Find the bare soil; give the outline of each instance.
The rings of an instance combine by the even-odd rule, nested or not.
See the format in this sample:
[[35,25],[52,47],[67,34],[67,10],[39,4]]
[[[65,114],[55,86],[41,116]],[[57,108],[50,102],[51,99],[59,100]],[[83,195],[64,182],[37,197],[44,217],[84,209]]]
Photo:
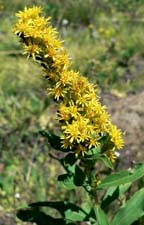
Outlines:
[[125,132],[124,136],[125,144],[124,148],[121,152],[119,161],[120,167],[124,168],[128,168],[132,163],[144,161],[144,90],[142,90],[142,91],[134,95],[131,94],[125,97],[121,98],[115,96],[109,93],[103,95],[102,97],[102,101],[107,107],[112,117],[112,121],[121,128],[123,132]]

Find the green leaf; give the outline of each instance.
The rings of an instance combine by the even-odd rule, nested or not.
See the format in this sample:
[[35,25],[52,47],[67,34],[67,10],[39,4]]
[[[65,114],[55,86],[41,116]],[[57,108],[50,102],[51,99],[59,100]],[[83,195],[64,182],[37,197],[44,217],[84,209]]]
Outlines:
[[67,172],[68,174],[69,172],[74,173],[75,171],[75,166],[76,168],[75,162],[76,164],[77,158],[76,159],[75,154],[71,153],[70,153],[66,155],[64,159],[63,157],[60,161],[62,165]]
[[64,159],[64,163],[67,164],[71,165],[71,167],[74,163],[75,165],[75,163],[77,160],[77,159],[74,153],[70,153],[66,155]]
[[103,199],[101,204],[101,208],[104,209],[109,206],[109,204],[119,197],[119,188],[114,186],[113,186],[109,188],[106,194]]
[[118,172],[120,173],[112,174],[110,175],[105,178],[98,187],[98,189],[105,188],[113,186],[117,186],[119,185],[128,183],[133,182],[142,177],[143,175],[144,177],[144,164],[137,164],[134,169]]
[[80,167],[76,165],[74,177],[74,182],[76,186],[82,186],[84,183],[86,177],[85,174]]
[[82,211],[77,211],[79,212],[73,211],[69,209],[69,211],[68,209],[65,213],[65,217],[66,219],[74,222],[75,221],[76,222],[77,220],[77,222],[81,221],[85,221],[85,219],[87,216],[87,214]]
[[101,150],[100,151],[100,147],[95,147],[97,148],[93,148],[89,150],[86,156],[86,157],[89,156],[87,157],[99,154]]
[[63,184],[66,188],[70,190],[75,188],[75,186],[82,186],[84,183],[86,177],[85,174],[81,168],[77,165],[72,165],[74,166],[68,166],[67,172],[69,173],[61,175],[58,177],[58,181],[62,183],[63,183]]
[[126,202],[125,206],[119,209],[114,218],[111,225],[130,225],[135,221],[142,217],[144,214],[144,188],[134,194],[132,198]]
[[104,197],[103,196],[103,200],[104,200],[108,199],[106,198],[113,195],[114,193],[118,188],[118,186],[113,186],[109,188],[106,193]]
[[[87,212],[80,207],[74,204],[69,202],[57,201],[53,202],[55,201],[50,202],[50,201],[48,202],[38,202],[29,204],[30,207],[37,210],[38,208],[42,209],[42,207],[48,207],[56,209],[59,212],[66,223],[67,224],[69,224],[69,222],[76,221],[89,221],[90,216],[89,214],[90,212],[87,213]],[[57,224],[61,224],[61,225],[63,224],[59,223]]]
[[82,205],[82,209],[88,214],[88,221],[91,221],[92,223],[96,222],[96,217],[95,213],[94,208],[93,208],[91,203],[87,201],[88,202],[84,202]]
[[74,185],[73,175],[65,174],[58,176],[58,179],[59,183],[60,183],[66,187],[66,188],[70,190],[75,189],[75,183]]
[[1,175],[0,177],[0,187],[2,190],[3,186],[3,181]]
[[113,169],[113,165],[110,159],[105,155],[100,153],[100,148],[98,147],[96,148],[94,148],[88,151],[88,155],[87,153],[86,158],[89,160],[102,160],[107,167]]
[[82,206],[83,210],[88,214],[91,212],[92,208],[92,204],[88,201],[84,202],[83,201]]
[[108,141],[109,137],[110,136],[106,135],[102,137],[101,136],[100,143],[102,144],[106,143]]
[[96,216],[98,223],[98,225],[109,225],[109,223],[107,219],[106,215],[102,209],[98,206],[96,206],[95,210]]
[[62,151],[65,152],[65,150],[61,148],[61,141],[60,137],[56,135],[51,131],[46,131],[42,130],[38,132],[42,135],[42,136],[47,138],[50,145],[56,150]]
[[75,172],[76,165],[75,164],[71,166],[71,165],[64,166],[65,170],[66,168],[67,173],[71,173],[74,174]]
[[[39,208],[35,209],[37,208],[32,209],[34,208],[27,208],[29,209],[22,210],[18,210],[17,215],[17,217],[21,220],[25,222],[29,222],[41,225],[45,225],[47,224],[52,225],[56,225],[60,224],[62,225],[66,225],[66,223],[64,219],[62,218],[55,218],[39,210]],[[46,222],[47,220],[48,222],[48,223]]]
[[119,196],[120,196],[126,192],[129,188],[131,186],[131,182],[129,183],[123,184],[119,186]]
[[126,190],[130,187],[131,183],[125,183],[127,184],[123,184],[119,186],[114,186],[110,187],[103,198],[101,206],[102,210],[103,209],[107,207],[108,207],[108,205],[116,199],[120,197],[125,191],[128,191]]
[[102,155],[98,158],[103,161],[106,167],[111,168],[109,169],[113,169],[113,165],[111,161],[107,156],[103,154],[104,155]]
[[113,149],[114,145],[115,144],[111,141],[110,141],[109,137],[108,137],[106,142],[102,145],[101,152],[103,152],[103,153],[110,149]]

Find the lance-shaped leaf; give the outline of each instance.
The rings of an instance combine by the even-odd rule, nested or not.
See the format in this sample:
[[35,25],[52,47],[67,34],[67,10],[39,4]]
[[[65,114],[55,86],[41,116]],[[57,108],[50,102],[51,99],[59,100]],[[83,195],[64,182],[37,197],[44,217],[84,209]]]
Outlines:
[[102,209],[98,206],[96,206],[95,210],[96,216],[97,222],[98,220],[98,225],[109,225],[109,223],[107,219],[106,215]]
[[77,222],[80,221],[78,222],[83,221],[87,221],[87,214],[81,210],[77,211],[73,211],[69,209],[69,211],[68,209],[65,213],[65,217],[67,221],[68,220],[74,222],[75,221]]
[[46,137],[50,145],[56,150],[62,151],[65,152],[65,150],[61,148],[61,142],[60,137],[56,135],[51,131],[46,131],[42,130],[38,132],[44,137]]
[[144,176],[144,164],[139,163],[139,164],[136,165],[135,168],[128,170],[119,172],[119,173],[112,174],[106,177],[101,183],[98,187],[98,189],[105,188],[113,186],[117,186],[119,185],[128,183],[133,182],[137,180],[143,176]]
[[70,190],[71,190],[75,189],[74,178],[73,180],[73,175],[65,174],[58,176],[58,182],[64,186],[66,188]]
[[[54,201],[50,201],[46,202],[37,202],[29,204],[29,207],[27,207],[24,209],[20,209],[17,214],[18,218],[26,222],[34,222],[39,225],[48,225],[46,224],[53,225],[74,225],[76,224],[72,222],[75,221],[89,221],[90,215],[84,210],[80,207],[74,204],[69,202],[58,201],[52,202]],[[45,213],[42,211],[43,207],[46,208],[51,208],[57,210],[60,214],[59,218],[51,217],[55,215],[49,215]]]
[[68,173],[61,175],[58,177],[58,181],[62,184],[68,189],[70,190],[75,188],[77,186],[83,186],[86,177],[84,172],[83,171],[78,165],[74,165],[73,167],[69,166],[71,169],[72,170],[68,170]]
[[75,154],[71,153],[67,154],[64,158],[63,157],[60,161],[62,165],[65,169],[67,172],[68,173],[74,173],[75,171],[76,164],[75,164],[77,160],[77,157],[76,159]]
[[84,172],[83,171],[80,167],[76,165],[75,170],[74,178],[74,182],[76,186],[82,186],[84,183],[86,177]]
[[[86,207],[82,208],[72,203],[64,201],[47,201],[49,202],[45,201],[47,202],[37,202],[29,204],[29,207],[33,208],[35,210],[42,209],[42,207],[48,207],[56,209],[65,220],[66,224],[72,225],[71,222],[74,221],[76,222],[81,221],[90,221],[95,222],[96,219],[95,214],[92,207],[90,205]],[[62,225],[61,223],[60,225]]]
[[131,199],[127,201],[124,207],[120,208],[114,217],[112,221],[111,225],[130,225],[135,221],[144,216],[144,188],[142,188],[142,189],[135,193]]
[[105,166],[111,169],[113,169],[113,165],[111,161],[106,155],[103,154],[98,158],[104,162]]
[[112,203],[115,199],[120,198],[124,193],[125,192],[127,191],[131,184],[132,183],[127,183],[125,184],[121,184],[123,185],[109,187],[109,188],[106,193],[102,200],[101,207],[103,209],[107,207],[108,207],[108,205]]
[[100,147],[96,147],[91,149],[90,149],[87,154],[86,157],[89,158],[94,157],[100,154],[101,150]]

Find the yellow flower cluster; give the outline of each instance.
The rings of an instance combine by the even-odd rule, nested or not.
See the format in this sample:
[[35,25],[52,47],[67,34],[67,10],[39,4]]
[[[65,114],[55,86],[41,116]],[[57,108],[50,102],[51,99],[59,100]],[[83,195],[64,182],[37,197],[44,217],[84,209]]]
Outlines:
[[50,25],[50,18],[46,19],[40,15],[42,9],[38,7],[34,7],[27,9],[26,7],[23,12],[16,13],[19,19],[14,28],[14,32],[20,37],[24,45],[25,54],[40,62],[43,68],[45,76],[49,81],[50,87],[49,92],[58,103],[58,120],[60,121],[62,134],[61,139],[63,148],[68,149],[82,155],[88,152],[88,150],[94,147],[102,145],[101,141],[103,137],[107,137],[107,142],[111,143],[110,147],[105,151],[115,151],[115,149],[121,149],[123,146],[122,132],[115,126],[111,123],[109,114],[106,111],[106,107],[101,105],[94,86],[84,77],[70,68],[71,63],[69,59],[68,55],[62,45],[62,43],[58,37],[57,31]]

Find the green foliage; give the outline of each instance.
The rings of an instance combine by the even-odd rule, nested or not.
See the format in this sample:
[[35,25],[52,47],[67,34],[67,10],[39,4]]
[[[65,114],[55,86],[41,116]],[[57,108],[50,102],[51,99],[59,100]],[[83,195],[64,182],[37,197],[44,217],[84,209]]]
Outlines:
[[98,225],[109,225],[107,218],[103,210],[98,206],[95,207],[96,216],[98,223]]
[[[56,202],[41,202],[33,203],[29,205],[29,209],[23,210],[19,210],[18,214],[17,214],[20,219],[24,221],[36,222],[37,223],[40,225],[46,225],[48,220],[49,224],[54,224],[67,225],[65,224],[73,225],[77,220],[77,222],[86,221],[90,219],[92,220],[94,219],[92,214],[90,212],[89,214],[85,211],[76,205],[71,203],[65,202],[60,201],[62,202],[54,201]],[[54,218],[44,213],[39,207],[47,207],[52,208],[58,211],[61,216],[61,218]]]
[[127,184],[123,184],[118,186],[113,186],[109,188],[108,189],[106,193],[102,199],[101,206],[102,209],[104,209],[108,207],[110,203],[111,204],[114,200],[118,199],[122,199],[120,198],[124,196],[123,195],[127,190],[128,192],[128,190],[131,185],[131,183],[125,183]]
[[122,224],[129,225],[133,223],[133,222],[137,220],[144,215],[144,203],[143,199],[144,193],[144,188],[142,188],[142,189],[136,192],[126,203],[124,207],[120,208],[114,217],[112,221],[112,225],[124,225]]
[[133,182],[138,179],[139,179],[144,176],[144,164],[139,164],[135,166],[135,168],[128,170],[124,171],[120,171],[120,172],[116,174],[112,174],[106,177],[105,180],[103,180],[99,186],[99,188],[103,188],[108,187],[115,186],[128,183]]
[[84,185],[86,176],[85,175],[81,168],[77,165],[72,166],[74,167],[69,166],[67,170],[68,170],[68,173],[66,174],[61,175],[58,177],[58,181],[62,183],[67,189],[72,190],[70,189],[75,189],[75,186],[82,186]]
[[126,12],[127,12],[127,11],[132,13],[136,12],[134,11],[135,7],[141,6],[143,2],[143,0],[132,0],[134,1],[128,0],[123,1],[119,0],[107,0],[104,2],[108,2],[115,6],[118,10]]

